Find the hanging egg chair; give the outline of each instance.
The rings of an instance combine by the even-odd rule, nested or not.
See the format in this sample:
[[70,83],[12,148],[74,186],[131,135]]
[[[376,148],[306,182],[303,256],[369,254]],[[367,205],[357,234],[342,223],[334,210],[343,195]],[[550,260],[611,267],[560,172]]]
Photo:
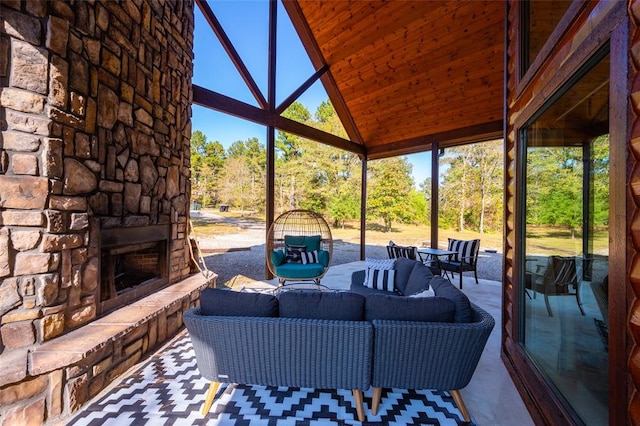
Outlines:
[[272,224],[267,235],[266,248],[266,261],[269,271],[279,279],[279,284],[284,285],[286,281],[313,281],[319,285],[330,264],[332,256],[333,242],[330,227],[321,215],[312,211],[298,209],[285,212],[276,218]]

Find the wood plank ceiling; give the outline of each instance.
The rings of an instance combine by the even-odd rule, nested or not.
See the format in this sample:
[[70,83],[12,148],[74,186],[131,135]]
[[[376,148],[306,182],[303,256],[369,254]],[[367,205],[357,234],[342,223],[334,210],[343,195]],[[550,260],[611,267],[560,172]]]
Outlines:
[[284,5],[317,70],[328,65],[328,72],[323,75],[322,81],[347,130],[350,140],[363,144],[368,158],[378,158],[429,150],[433,141],[445,146],[502,137],[503,124],[504,34],[505,4],[499,1],[319,1],[283,0]]

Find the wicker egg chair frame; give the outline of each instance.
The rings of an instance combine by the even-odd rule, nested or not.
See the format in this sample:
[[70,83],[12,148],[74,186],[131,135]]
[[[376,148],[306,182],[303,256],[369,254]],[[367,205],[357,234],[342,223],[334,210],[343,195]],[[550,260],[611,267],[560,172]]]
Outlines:
[[320,285],[320,280],[329,268],[324,268],[323,273],[317,277],[296,279],[290,278],[284,278],[277,275],[276,269],[272,262],[270,254],[272,251],[280,249],[285,250],[284,236],[312,236],[321,235],[320,249],[327,251],[329,254],[329,265],[331,262],[333,247],[333,241],[331,231],[329,225],[320,214],[309,210],[297,209],[285,212],[276,218],[272,224],[267,235],[266,248],[266,261],[269,271],[279,279],[279,284],[283,286],[286,280],[303,281],[313,280],[316,284]]

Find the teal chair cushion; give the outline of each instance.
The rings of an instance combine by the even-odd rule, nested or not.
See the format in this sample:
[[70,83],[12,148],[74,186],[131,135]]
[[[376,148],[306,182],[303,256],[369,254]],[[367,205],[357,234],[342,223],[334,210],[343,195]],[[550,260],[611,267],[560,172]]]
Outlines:
[[328,267],[330,259],[330,256],[328,251],[324,250],[319,250],[318,255],[319,261],[325,268]]
[[324,273],[325,266],[320,263],[309,264],[293,263],[284,263],[275,267],[277,277],[293,279],[313,278],[318,277]]
[[286,257],[285,253],[281,250],[275,250],[270,253],[270,255],[272,264],[276,267],[284,263],[286,258]]

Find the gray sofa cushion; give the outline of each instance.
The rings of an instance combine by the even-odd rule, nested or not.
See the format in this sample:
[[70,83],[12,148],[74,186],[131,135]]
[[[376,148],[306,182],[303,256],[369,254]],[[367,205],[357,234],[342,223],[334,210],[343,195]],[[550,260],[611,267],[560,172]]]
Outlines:
[[416,265],[421,263],[407,258],[397,258],[394,267],[395,272],[396,270],[395,283],[395,287],[400,294],[405,294],[405,288],[410,277],[411,273]]
[[430,282],[434,276],[429,268],[420,262],[414,260],[414,266],[408,279],[402,294],[408,296],[419,293],[429,288]]
[[278,317],[278,300],[272,295],[257,293],[246,293],[222,289],[207,288],[201,292],[200,300],[201,312],[204,315],[227,316],[262,317]]
[[366,297],[365,308],[365,319],[369,321],[380,320],[414,321],[429,322],[454,322],[455,312],[455,305],[450,299],[438,297],[420,298],[411,298],[399,296],[380,294],[371,294]]
[[359,294],[348,292],[325,292],[314,290],[291,290],[283,293],[279,296],[279,307],[280,317],[336,320],[359,321],[364,320],[364,313],[365,297]]
[[447,280],[439,276],[434,276],[430,282],[430,284],[435,293],[436,297],[444,297],[454,302],[456,308],[455,317],[455,322],[468,323],[472,321],[472,316],[473,314],[470,302],[466,295]]

